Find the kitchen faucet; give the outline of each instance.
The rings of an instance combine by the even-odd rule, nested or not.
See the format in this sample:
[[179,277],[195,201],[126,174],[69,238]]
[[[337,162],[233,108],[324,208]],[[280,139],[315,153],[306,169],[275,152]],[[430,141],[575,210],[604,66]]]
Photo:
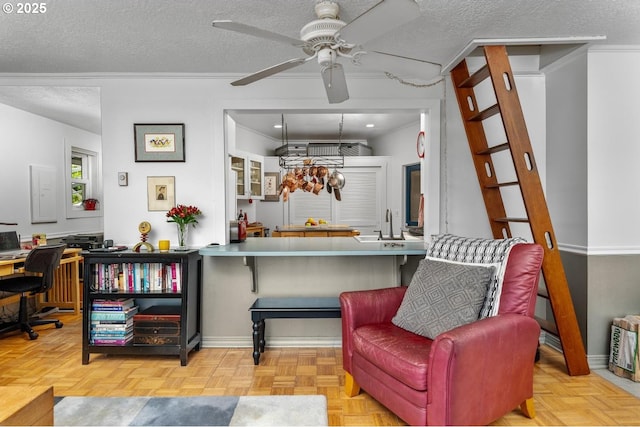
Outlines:
[[385,221],[389,223],[389,233],[388,237],[384,237],[381,230],[373,230],[378,233],[378,240],[405,240],[402,227],[400,230],[400,237],[394,237],[393,230],[393,217],[391,209],[386,209],[386,219]]
[[390,223],[389,224],[389,239],[394,239],[393,232],[393,228],[392,213],[390,209],[387,209],[386,212],[386,222]]

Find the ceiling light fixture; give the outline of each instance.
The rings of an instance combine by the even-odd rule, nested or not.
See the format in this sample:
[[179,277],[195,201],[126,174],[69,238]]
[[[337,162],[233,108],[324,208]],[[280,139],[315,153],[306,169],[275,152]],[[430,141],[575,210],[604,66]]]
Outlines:
[[371,123],[369,123],[364,126],[367,128],[374,128],[375,126],[375,124]]
[[275,124],[274,123],[273,128],[277,129],[281,129],[283,126],[280,124]]

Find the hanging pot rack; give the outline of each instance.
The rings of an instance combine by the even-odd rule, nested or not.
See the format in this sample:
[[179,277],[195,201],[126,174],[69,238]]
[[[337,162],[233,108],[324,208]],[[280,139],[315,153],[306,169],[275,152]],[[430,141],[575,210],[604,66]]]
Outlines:
[[[342,137],[344,118],[342,114],[339,126],[339,138],[337,144],[328,143],[314,144],[308,144],[304,153],[298,150],[279,155],[279,166],[284,169],[288,169],[302,168],[306,166],[324,166],[328,168],[344,168],[344,156],[342,153]],[[284,120],[284,115],[281,116],[282,126],[282,139],[283,147],[289,147],[287,126]],[[335,153],[325,154],[328,150],[330,152],[335,150]]]

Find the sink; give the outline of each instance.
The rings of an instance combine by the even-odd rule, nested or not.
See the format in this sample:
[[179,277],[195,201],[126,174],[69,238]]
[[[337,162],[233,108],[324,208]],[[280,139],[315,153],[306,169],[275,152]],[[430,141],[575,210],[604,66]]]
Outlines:
[[377,235],[357,235],[359,236],[354,236],[354,240],[355,239],[360,242],[380,242]]
[[[359,235],[353,237],[358,241],[364,243],[377,243],[394,241],[396,242],[400,242],[403,240],[395,239],[392,240],[390,239],[377,240],[379,239],[378,235]],[[422,241],[424,236],[415,236],[404,233],[405,241]]]

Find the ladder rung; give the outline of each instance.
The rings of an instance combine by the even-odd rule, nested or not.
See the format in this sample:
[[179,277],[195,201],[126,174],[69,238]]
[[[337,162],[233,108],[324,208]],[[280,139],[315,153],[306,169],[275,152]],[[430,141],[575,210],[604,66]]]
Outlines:
[[494,105],[484,110],[469,118],[469,121],[481,121],[500,113],[500,109],[497,103]]
[[480,151],[475,154],[479,155],[483,155],[492,154],[506,150],[508,150],[510,147],[508,142],[506,142],[492,147],[490,147],[485,150]]
[[558,331],[556,326],[554,322],[544,319],[541,318],[536,316],[535,319],[539,324],[542,329],[554,335],[558,336]]
[[458,85],[459,88],[469,88],[473,87],[477,85],[490,76],[488,65],[485,65],[478,70]]
[[506,217],[504,218],[497,218],[493,219],[494,221],[507,223],[512,222],[517,222],[528,223],[530,219],[526,218],[518,218],[510,217]]
[[491,184],[486,185],[485,188],[496,188],[510,186],[515,186],[519,185],[519,181],[512,181],[508,182]]

